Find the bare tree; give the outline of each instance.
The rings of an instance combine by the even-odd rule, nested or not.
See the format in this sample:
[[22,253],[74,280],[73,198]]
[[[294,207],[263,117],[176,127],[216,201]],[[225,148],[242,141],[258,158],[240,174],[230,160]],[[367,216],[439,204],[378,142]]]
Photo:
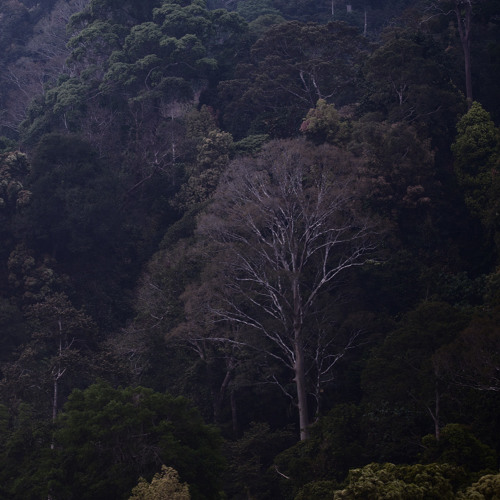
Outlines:
[[71,52],[67,45],[69,35],[66,31],[66,27],[71,15],[85,8],[90,0],[58,0],[51,11],[46,15],[34,26],[33,35],[26,45],[23,56],[7,64],[0,76],[0,82],[3,87],[2,92],[5,96],[3,109],[0,118],[0,127],[4,127],[17,132],[20,124],[26,117],[27,110],[30,103],[36,97],[44,94],[49,86],[54,84],[59,76],[70,73],[66,61]]
[[358,169],[352,158],[333,147],[310,148],[301,140],[270,143],[257,158],[248,158],[235,161],[222,179],[213,204],[199,222],[199,233],[220,244],[218,289],[211,309],[216,320],[246,326],[246,334],[230,339],[213,339],[255,346],[292,371],[299,417],[301,440],[307,439],[310,414],[308,399],[308,375],[314,365],[320,370],[319,380],[325,379],[343,353],[355,344],[359,331],[352,333],[342,346],[332,340],[334,328],[323,321],[318,329],[317,322],[332,305],[328,293],[350,269],[365,264],[376,249],[377,235],[374,221],[360,212],[358,203],[362,184]]
[[453,15],[456,20],[457,30],[459,35],[464,57],[465,83],[466,85],[466,95],[468,106],[471,107],[473,100],[472,79],[471,44],[473,5],[483,2],[483,0],[433,0],[430,5],[430,12],[432,12],[432,18],[436,13],[439,15]]
[[79,362],[80,349],[91,336],[95,329],[91,318],[82,311],[75,309],[65,294],[59,293],[46,297],[44,301],[30,306],[27,314],[34,330],[33,335],[34,343],[39,345],[38,350],[46,355],[45,363],[50,371],[49,379],[52,385],[52,421],[56,419],[60,404],[60,388],[61,380],[67,372],[75,368]]
[[26,318],[31,331],[31,338],[20,348],[18,357],[2,365],[3,376],[0,382],[0,389],[4,398],[10,400],[10,404],[16,405],[27,398],[45,416],[49,411],[53,422],[55,421],[63,400],[75,386],[88,376],[89,349],[93,341],[97,326],[82,309],[76,309],[64,293],[51,293],[26,308]]
[[471,51],[471,32],[472,10],[472,0],[453,0],[453,8],[457,22],[457,26],[462,46],[464,57],[464,63],[466,87],[466,95],[469,108],[473,102],[472,86]]

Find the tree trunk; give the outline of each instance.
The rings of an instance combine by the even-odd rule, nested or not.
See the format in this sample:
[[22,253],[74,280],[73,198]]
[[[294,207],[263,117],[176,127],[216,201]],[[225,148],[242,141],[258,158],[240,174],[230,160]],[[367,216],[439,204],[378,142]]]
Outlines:
[[435,437],[438,442],[440,438],[440,394],[438,385],[438,381],[436,381],[435,384],[435,410],[434,415]]
[[63,347],[63,338],[62,321],[59,317],[58,322],[58,335],[59,339],[58,352],[57,371],[56,369],[53,376],[54,377],[53,390],[52,415],[52,422],[55,422],[57,416],[58,410],[58,379],[62,376],[61,371],[61,363]]
[[[470,41],[472,12],[472,5],[470,1],[461,2],[460,0],[455,0],[455,12],[457,20],[457,26],[462,46],[464,57],[466,92],[467,103],[469,108],[471,107],[473,100],[472,88],[471,65],[471,52]],[[462,16],[462,6],[464,10]]]
[[294,380],[296,385],[297,395],[297,403],[299,414],[300,438],[302,441],[308,439],[309,435],[309,411],[307,397],[306,382],[304,358],[303,348],[301,342],[296,341],[294,346],[295,356],[295,363],[294,367],[295,375]]
[[57,376],[54,377],[53,388],[53,394],[52,415],[52,422],[55,422],[57,416],[58,408],[58,380]]
[[220,386],[218,393],[214,395],[214,401],[213,405],[214,409],[214,423],[220,423],[220,416],[222,411],[222,407],[229,384],[232,378],[232,369],[231,367],[226,370],[225,376]]
[[302,339],[303,317],[303,310],[299,282],[296,276],[292,281],[293,307],[293,348],[295,360],[294,361],[294,380],[296,385],[297,395],[297,405],[299,413],[300,441],[306,440],[309,436],[309,409],[307,395],[305,362],[304,355],[304,349]]
[[473,100],[472,87],[471,65],[470,42],[468,39],[466,42],[463,42],[468,46],[464,47],[464,60],[465,68],[466,90],[467,103],[469,110],[472,105]]
[[435,395],[434,405],[434,409],[431,409],[431,405],[427,405],[427,409],[433,421],[434,425],[434,436],[437,442],[440,440],[440,400],[439,381],[436,379],[434,391]]

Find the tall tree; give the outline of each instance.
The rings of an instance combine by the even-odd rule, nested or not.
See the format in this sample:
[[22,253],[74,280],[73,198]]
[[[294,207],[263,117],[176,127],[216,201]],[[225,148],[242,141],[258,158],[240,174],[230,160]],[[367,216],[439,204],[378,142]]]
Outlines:
[[460,40],[462,50],[464,59],[464,67],[466,94],[467,102],[469,107],[473,104],[472,68],[471,45],[472,40],[473,24],[474,6],[484,2],[484,0],[431,0],[429,9],[434,14],[452,16],[455,18],[456,26]]
[[14,245],[14,235],[17,231],[15,221],[27,206],[31,198],[31,192],[27,187],[27,179],[31,168],[26,156],[22,153],[18,152],[10,152],[0,154],[0,237],[1,241],[0,248],[0,258],[4,259],[12,249]]
[[20,400],[27,401],[39,410],[44,417],[49,417],[55,421],[63,400],[75,386],[79,386],[86,377],[89,363],[87,355],[93,343],[96,327],[92,320],[80,309],[76,309],[64,293],[52,293],[26,309],[27,321],[31,331],[31,339],[23,345],[16,360],[6,363],[2,368],[2,396],[13,406],[17,406]]
[[453,10],[455,15],[464,57],[464,64],[466,88],[466,95],[469,106],[471,106],[473,98],[472,85],[471,52],[471,40],[472,12],[473,0],[453,0]]
[[199,231],[208,238],[221,244],[221,255],[225,263],[219,277],[219,297],[212,310],[215,317],[245,327],[247,337],[239,336],[231,341],[251,344],[251,332],[257,334],[253,344],[293,373],[300,426],[301,439],[307,439],[310,414],[308,398],[308,377],[313,369],[318,371],[321,378],[325,377],[345,351],[355,343],[358,332],[351,332],[339,347],[336,336],[328,293],[353,268],[365,264],[376,249],[375,223],[357,210],[357,199],[360,194],[356,168],[350,157],[333,148],[307,149],[302,141],[284,141],[269,144],[256,159],[250,158],[234,162],[221,183],[213,204],[199,223]]
[[499,210],[499,203],[500,181],[498,177],[498,170],[500,163],[500,132],[491,119],[490,115],[478,102],[474,102],[469,110],[457,123],[457,136],[455,141],[452,145],[455,171],[458,182],[463,191],[466,205],[472,214],[480,219],[488,237],[497,245],[496,252],[500,250],[498,235],[500,231]]
[[48,297],[42,302],[35,304],[29,308],[28,316],[33,328],[33,346],[37,346],[44,358],[52,385],[52,422],[56,419],[60,405],[60,390],[61,380],[65,375],[77,366],[82,364],[82,353],[89,344],[95,327],[90,317],[81,310],[76,310],[65,294],[55,294]]

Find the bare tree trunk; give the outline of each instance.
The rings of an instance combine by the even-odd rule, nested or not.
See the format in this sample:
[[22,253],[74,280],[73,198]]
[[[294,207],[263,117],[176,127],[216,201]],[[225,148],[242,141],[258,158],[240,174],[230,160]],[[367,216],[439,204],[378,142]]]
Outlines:
[[309,435],[309,424],[310,426],[306,385],[305,366],[303,349],[301,341],[296,341],[294,346],[295,356],[295,375],[294,380],[296,385],[297,395],[297,403],[299,414],[300,438],[302,440],[308,439]]
[[[63,340],[62,329],[62,323],[61,318],[58,319],[59,337],[59,342],[58,351],[59,358],[55,369],[53,375],[53,390],[52,413],[52,423],[54,424],[57,416],[58,408],[58,379],[62,376],[61,369],[61,365],[60,361],[61,359],[63,346],[62,344]],[[52,433],[52,437],[50,445],[50,449],[53,450],[55,449],[55,443],[54,436]],[[53,500],[50,490],[47,496],[47,500]]]
[[[294,361],[295,381],[297,393],[297,405],[299,413],[300,440],[306,440],[309,436],[309,427],[310,423],[309,416],[309,409],[307,396],[306,375],[303,341],[302,337],[303,333],[303,314],[302,299],[300,291],[300,285],[296,276],[292,281],[293,307],[293,348],[295,360]],[[299,259],[293,250],[292,253],[291,265],[292,271],[296,272],[296,266]]]
[[[58,321],[59,335],[58,357],[59,357],[53,376],[54,383],[53,384],[53,391],[52,414],[52,422],[55,422],[57,416],[58,408],[58,381],[61,376],[62,377],[60,359],[61,361],[63,346],[62,344],[63,342],[62,322],[60,318]],[[51,446],[53,448],[53,442]]]
[[469,110],[472,105],[473,99],[472,86],[471,65],[470,42],[468,39],[466,42],[463,42],[464,48],[464,61],[465,69],[466,87],[466,91],[467,103]]
[[[473,100],[471,69],[471,47],[470,40],[471,30],[472,8],[471,0],[467,0],[463,1],[459,0],[455,0],[455,12],[457,20],[457,25],[460,38],[464,55],[464,65],[465,73],[466,93],[467,103],[469,108],[471,107]],[[463,15],[462,12],[462,7],[463,9]]]
[[[303,142],[284,141],[270,144],[259,160],[234,162],[229,169],[231,176],[221,180],[219,199],[212,206],[213,212],[199,222],[200,234],[221,245],[217,263],[220,267],[214,282],[217,293],[213,295],[210,311],[215,317],[250,330],[266,341],[266,345],[253,345],[278,363],[293,371],[301,441],[309,437],[310,415],[307,378],[315,362],[324,377],[334,365],[331,339],[322,339],[319,332],[309,328],[305,339],[307,321],[317,315],[321,295],[327,292],[339,275],[354,267],[363,265],[376,246],[372,223],[357,212],[357,198],[350,172],[343,172],[344,159],[338,158],[336,150],[324,152],[329,164],[339,161],[339,172],[324,170],[317,179],[316,163]],[[253,341],[243,337],[223,339],[213,337],[213,341],[226,341],[238,345],[252,345]],[[309,346],[317,340],[321,345],[317,353],[322,359],[312,360]],[[274,376],[274,380],[288,397],[293,397]],[[307,178],[316,180],[310,185],[303,181]]]
[[434,437],[438,442],[440,438],[440,401],[439,382],[437,379],[435,382],[435,388],[434,409],[431,409],[430,405],[427,405],[427,409],[433,421],[434,425]]
[[58,377],[56,376],[54,378],[53,391],[53,395],[52,416],[52,421],[55,422],[57,416],[58,404]]
[[222,409],[222,407],[227,389],[232,378],[232,369],[231,367],[226,370],[226,373],[224,379],[222,382],[218,392],[215,396],[213,405],[214,409],[214,423],[220,423],[220,416]]

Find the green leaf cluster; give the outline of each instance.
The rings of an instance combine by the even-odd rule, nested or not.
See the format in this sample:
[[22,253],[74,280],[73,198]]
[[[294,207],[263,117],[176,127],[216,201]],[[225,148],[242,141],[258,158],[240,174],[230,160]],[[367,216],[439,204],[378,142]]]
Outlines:
[[451,500],[455,499],[454,484],[461,473],[461,469],[448,465],[433,464],[427,465],[416,465],[410,466],[387,463],[385,464],[371,464],[359,469],[354,469],[349,472],[346,488],[339,490],[335,490],[333,498],[337,500],[368,498],[378,500],[390,498],[397,498],[402,500],[431,499]]
[[167,498],[173,500],[191,500],[188,485],[180,483],[177,471],[169,467],[163,465],[160,473],[155,474],[150,484],[143,478],[140,479],[138,484],[132,491],[132,495],[128,500],[163,500]]
[[204,424],[198,412],[184,398],[176,398],[143,387],[116,389],[100,381],[84,391],[73,391],[59,418],[55,438],[58,447],[57,458],[60,480],[53,486],[55,494],[69,498],[82,499],[127,498],[140,475],[149,478],[164,464],[178,471],[181,479],[190,485],[190,492],[193,499],[206,500],[218,498],[220,485],[219,478],[223,463],[219,451],[220,441],[216,430]]
[[486,214],[498,211],[498,202],[495,196],[499,185],[497,170],[500,164],[500,132],[491,119],[490,115],[478,102],[474,102],[469,111],[457,122],[457,136],[455,142],[451,145],[454,156],[454,164],[458,181],[464,192],[465,201],[470,211],[489,225],[493,224],[498,225],[498,221],[496,216],[492,219]]

